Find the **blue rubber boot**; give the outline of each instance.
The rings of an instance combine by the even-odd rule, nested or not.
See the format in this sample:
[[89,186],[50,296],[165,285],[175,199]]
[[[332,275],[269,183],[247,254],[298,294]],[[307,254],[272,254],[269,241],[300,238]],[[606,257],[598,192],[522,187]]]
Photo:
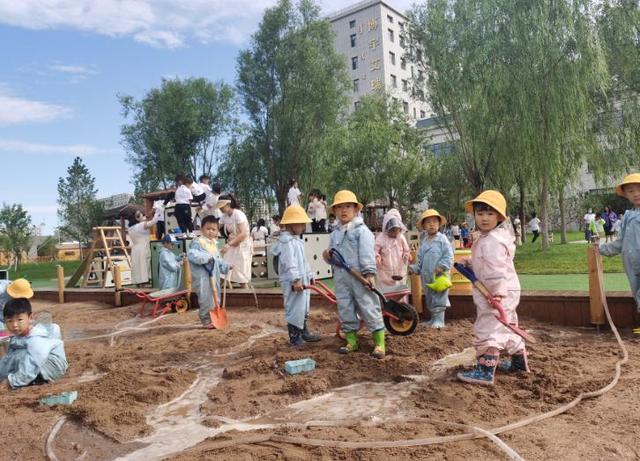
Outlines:
[[308,330],[307,323],[307,319],[305,319],[304,326],[301,335],[302,339],[307,342],[317,342],[321,340],[321,336],[312,333]]
[[524,350],[514,354],[508,359],[501,360],[499,366],[498,366],[501,371],[512,373],[519,372],[519,371],[526,372],[530,372],[528,365],[527,355],[526,350]]
[[302,337],[302,330],[299,328],[291,324],[288,324],[289,341],[291,346],[298,347],[303,345],[306,343]]
[[484,385],[494,385],[494,380],[495,370],[498,363],[499,355],[488,355],[486,354],[479,357],[475,369],[458,373],[457,376],[461,381],[473,384]]
[[431,319],[426,323],[427,327],[432,328],[440,329],[445,327],[444,319],[446,307],[442,306],[436,306],[432,309],[430,309]]

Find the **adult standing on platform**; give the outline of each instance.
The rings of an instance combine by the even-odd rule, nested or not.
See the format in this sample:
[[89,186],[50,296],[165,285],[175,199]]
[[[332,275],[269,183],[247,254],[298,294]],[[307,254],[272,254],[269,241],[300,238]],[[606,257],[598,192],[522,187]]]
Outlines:
[[297,179],[292,179],[289,183],[290,188],[289,188],[287,196],[287,201],[289,206],[294,205],[300,205],[300,200],[301,192],[298,187]]
[[221,251],[224,260],[233,267],[230,278],[231,282],[240,284],[242,288],[246,288],[251,279],[252,243],[250,236],[249,222],[244,212],[239,209],[239,204],[233,195],[223,195],[218,199],[217,206],[221,209],[222,215],[220,222],[224,229],[227,236],[227,242]]
[[150,229],[154,227],[159,217],[160,210],[157,210],[152,219],[148,220],[142,210],[137,210],[134,216],[136,223],[128,228],[128,238],[131,244],[131,279],[133,283],[139,286],[148,283],[150,279]]

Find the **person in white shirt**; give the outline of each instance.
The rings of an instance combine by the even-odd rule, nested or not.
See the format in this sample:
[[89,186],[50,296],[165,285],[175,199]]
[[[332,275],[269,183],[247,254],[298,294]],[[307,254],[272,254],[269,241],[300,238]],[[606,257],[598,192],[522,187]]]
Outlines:
[[278,236],[279,236],[281,230],[279,225],[281,218],[279,215],[273,215],[271,219],[271,222],[269,228],[269,238],[274,241],[276,241]]
[[205,189],[201,184],[195,183],[191,177],[187,177],[185,183],[185,184],[191,191],[193,197],[192,200],[194,202],[200,203],[204,201],[206,197]]
[[297,180],[292,179],[289,184],[290,187],[288,191],[287,197],[287,201],[289,206],[294,205],[300,205],[300,197],[302,193],[298,188]]
[[312,192],[308,197],[307,214],[311,221],[311,231],[316,233],[316,211],[318,204],[318,200],[316,194]]
[[239,284],[241,288],[246,288],[251,281],[252,243],[249,230],[249,223],[245,214],[239,209],[239,205],[234,195],[222,195],[216,205],[221,209],[222,215],[220,222],[224,228],[227,236],[227,242],[221,250],[224,261],[233,267],[229,278],[231,282]]
[[532,213],[532,217],[528,224],[528,226],[533,235],[532,244],[536,241],[539,236],[540,232],[540,228],[541,220],[537,217],[535,213]]
[[205,193],[207,196],[212,193],[212,189],[210,185],[210,177],[207,175],[201,175],[199,179],[199,182],[200,186],[204,189]]
[[591,240],[591,235],[590,226],[591,222],[595,221],[596,217],[591,208],[589,208],[587,212],[584,216],[583,219],[583,223],[585,227],[585,239],[588,242],[592,241]]
[[193,230],[193,223],[191,213],[191,202],[193,199],[192,191],[185,184],[187,178],[183,175],[177,175],[176,180],[175,205],[175,216],[181,231],[189,236],[192,236]]
[[127,230],[128,238],[131,244],[131,253],[130,257],[131,263],[131,282],[139,286],[148,283],[151,277],[150,264],[150,229],[156,224],[161,211],[156,209],[153,218],[149,221],[141,210],[135,212],[134,219],[135,224],[131,225]]
[[269,233],[266,227],[266,221],[262,218],[258,220],[257,224],[251,231],[251,237],[255,246],[262,246],[266,245],[266,239]]
[[317,232],[323,232],[323,233],[327,231],[326,227],[327,215],[327,207],[326,196],[322,194],[317,194],[318,202],[315,210],[316,226]]
[[217,183],[211,187],[211,193],[207,197],[205,203],[202,207],[202,217],[208,215],[212,215],[219,219],[222,215],[220,210],[217,206],[218,201],[221,194],[221,185]]

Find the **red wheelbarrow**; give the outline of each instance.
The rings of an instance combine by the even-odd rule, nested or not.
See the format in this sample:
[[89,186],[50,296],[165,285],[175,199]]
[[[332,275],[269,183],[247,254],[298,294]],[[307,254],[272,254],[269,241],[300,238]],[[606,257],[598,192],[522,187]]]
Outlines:
[[[401,303],[402,308],[391,311],[384,302],[382,309],[382,313],[385,326],[390,333],[395,335],[406,336],[411,335],[415,330],[418,324],[418,317],[417,313],[413,307],[407,304]],[[313,285],[305,285],[304,288],[312,291],[318,294],[333,304],[337,305],[336,295],[325,283],[316,280]],[[408,288],[401,286],[393,291],[387,289],[384,294],[386,298],[401,302],[399,301],[411,292]],[[336,327],[336,335],[344,340],[344,335],[339,320]],[[360,328],[364,327],[364,323],[361,319]]]
[[184,313],[190,308],[189,293],[186,289],[174,288],[167,289],[149,293],[143,291],[128,289],[124,289],[125,292],[133,294],[143,301],[138,314],[140,317],[144,317],[144,310],[147,303],[153,303],[154,306],[148,316],[154,317],[165,314],[173,310],[178,313]]

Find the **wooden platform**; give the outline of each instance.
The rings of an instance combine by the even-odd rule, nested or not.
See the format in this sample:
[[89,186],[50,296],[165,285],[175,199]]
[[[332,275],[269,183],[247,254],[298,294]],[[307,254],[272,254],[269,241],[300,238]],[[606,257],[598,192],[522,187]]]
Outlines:
[[[523,292],[518,310],[519,317],[532,318],[553,324],[560,325],[586,327],[590,327],[590,308],[588,292],[565,292],[552,291],[548,292]],[[615,325],[621,328],[640,327],[640,316],[636,311],[635,304],[629,292],[607,292],[607,300]],[[65,302],[99,302],[109,305],[115,305],[114,289],[98,288],[91,289],[76,288],[65,290]],[[451,294],[450,298],[452,306],[447,312],[447,318],[472,318],[476,315],[471,294]],[[269,288],[258,288],[256,292],[260,308],[282,309],[282,296],[279,289]],[[253,290],[235,289],[227,293],[227,305],[231,308],[255,305]],[[34,299],[57,303],[58,294],[56,289],[35,289]],[[123,305],[137,304],[138,299],[132,294],[122,293]],[[316,295],[312,295],[312,305],[328,305],[328,302]],[[197,308],[197,298],[192,294],[192,306]]]

